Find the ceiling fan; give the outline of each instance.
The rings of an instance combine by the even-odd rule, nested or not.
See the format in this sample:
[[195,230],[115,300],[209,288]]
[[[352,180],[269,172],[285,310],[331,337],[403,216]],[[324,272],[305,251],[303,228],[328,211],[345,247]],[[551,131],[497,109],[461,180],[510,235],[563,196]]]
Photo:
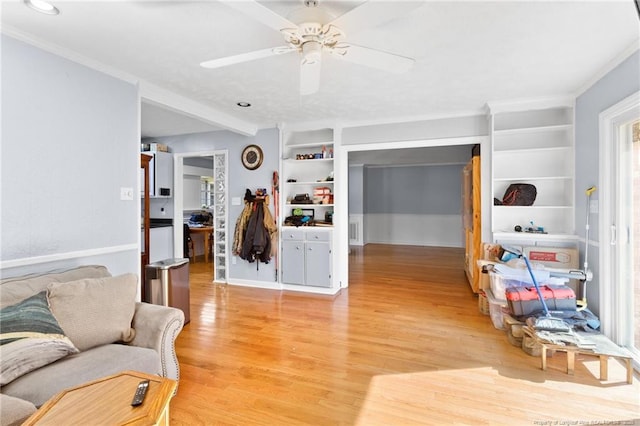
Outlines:
[[[367,27],[374,27],[417,8],[425,1],[383,1],[369,0],[328,23],[317,22],[321,19],[305,19],[297,25],[254,0],[219,0],[223,3],[280,32],[284,37],[286,45],[206,61],[199,64],[205,68],[217,68],[277,55],[296,52],[301,56],[300,65],[300,94],[305,95],[317,92],[319,88],[322,53],[326,52],[337,58],[394,73],[404,73],[412,67],[414,59],[358,45],[345,41],[346,35],[344,29],[348,29],[352,33]],[[304,5],[308,8],[317,8],[318,0],[304,0]]]

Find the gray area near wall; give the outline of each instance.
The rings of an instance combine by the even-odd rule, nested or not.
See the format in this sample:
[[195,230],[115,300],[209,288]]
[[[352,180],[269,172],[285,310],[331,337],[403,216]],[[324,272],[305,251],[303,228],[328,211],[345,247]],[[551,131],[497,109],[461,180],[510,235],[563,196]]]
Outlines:
[[[576,231],[580,237],[584,237],[586,221],[587,201],[585,191],[591,186],[597,186],[599,179],[599,114],[640,89],[640,50],[636,52],[607,74],[576,99],[575,143],[576,151]],[[594,273],[594,279],[589,285],[588,291],[590,308],[598,315],[599,309],[599,281],[597,272],[599,268],[598,250],[596,246],[594,250],[590,250],[588,262]],[[590,240],[599,241],[598,214],[590,214]],[[599,191],[595,191],[591,197],[595,200],[599,199]],[[580,250],[582,257],[584,254],[584,245]],[[580,266],[585,261],[581,257]]]
[[364,200],[365,214],[406,214],[429,215],[442,215],[461,214],[461,178],[463,165],[431,165],[429,166],[382,167],[365,168],[365,178],[367,182],[367,192]]
[[[2,183],[1,260],[6,261],[59,255],[86,250],[137,244],[139,237],[139,202],[120,200],[120,187],[137,189],[139,176],[138,91],[136,86],[2,35],[2,136],[1,179]],[[139,265],[139,256],[131,256],[131,261],[115,269],[121,271],[137,272]],[[107,255],[100,260],[109,264]],[[65,266],[62,260],[55,267]]]
[[349,189],[348,204],[349,214],[362,214],[364,209],[363,201],[364,195],[363,179],[364,177],[364,167],[361,165],[357,166],[350,166],[349,169],[348,181]]

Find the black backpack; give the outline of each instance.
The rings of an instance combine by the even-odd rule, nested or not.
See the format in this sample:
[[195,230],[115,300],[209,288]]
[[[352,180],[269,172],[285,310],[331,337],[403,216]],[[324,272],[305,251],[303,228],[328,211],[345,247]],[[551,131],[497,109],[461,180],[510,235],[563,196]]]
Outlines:
[[513,183],[515,184],[510,184],[505,193],[502,200],[494,198],[494,205],[517,206],[529,206],[533,205],[537,195],[537,190],[535,186],[531,184],[521,183]]

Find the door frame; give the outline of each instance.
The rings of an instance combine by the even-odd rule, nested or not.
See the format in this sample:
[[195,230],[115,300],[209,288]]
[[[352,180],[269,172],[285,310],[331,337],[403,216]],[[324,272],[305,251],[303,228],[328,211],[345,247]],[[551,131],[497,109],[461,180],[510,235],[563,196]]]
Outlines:
[[[184,159],[194,157],[213,157],[217,154],[224,153],[228,157],[228,150],[211,150],[207,151],[201,151],[174,153],[174,200],[173,205],[174,209],[173,213],[174,221],[174,257],[179,258],[183,258],[183,247],[182,243],[183,237],[183,227],[181,222],[177,227],[176,220],[182,222],[183,214],[183,187]],[[228,186],[225,182],[225,212],[228,212]],[[228,265],[229,253],[227,249],[225,256],[225,261],[226,269],[228,272]],[[212,175],[214,175],[214,164],[212,159]],[[215,266],[215,254],[211,264]],[[228,248],[228,244],[225,246]]]
[[616,167],[620,153],[619,146],[620,128],[640,116],[640,90],[600,113],[599,118],[600,141],[599,146],[600,167],[599,180],[600,192],[599,245],[599,292],[601,329],[603,333],[618,344],[625,346],[629,343],[627,337],[630,325],[617,320],[619,311],[627,315],[633,309],[632,302],[628,296],[628,290],[617,287],[613,284],[625,271],[620,271],[620,266],[615,253],[618,246],[618,230],[620,223],[625,224],[625,220],[614,206],[624,198],[624,194],[620,193],[619,176]]
[[[334,133],[334,147],[336,151],[335,184],[336,207],[334,211],[334,223],[336,239],[333,246],[337,251],[336,257],[338,266],[337,275],[340,288],[346,288],[349,284],[349,226],[348,197],[349,190],[348,173],[349,166],[348,161],[349,153],[353,152],[382,150],[467,145],[481,145],[481,152],[490,152],[490,136],[467,136],[427,139],[347,144],[342,144],[342,128],[335,128]],[[491,164],[489,155],[482,155],[481,160],[481,181],[482,193],[489,194]],[[490,199],[486,197],[482,204],[482,210],[490,213],[483,214],[482,223],[491,223],[490,206]],[[483,226],[483,241],[489,241],[490,235],[490,226]]]

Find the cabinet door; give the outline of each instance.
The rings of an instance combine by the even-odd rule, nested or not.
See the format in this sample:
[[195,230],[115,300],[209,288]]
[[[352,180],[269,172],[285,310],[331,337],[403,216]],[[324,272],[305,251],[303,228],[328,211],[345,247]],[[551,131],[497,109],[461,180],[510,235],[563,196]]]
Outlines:
[[310,286],[331,287],[330,252],[330,247],[329,242],[311,242],[305,242],[306,256],[305,264],[306,268],[306,278],[305,283]]
[[[169,197],[173,196],[173,154],[162,152],[157,152],[155,155],[155,197],[164,196]],[[161,187],[165,193],[168,189],[168,194],[161,192]]]
[[150,255],[149,262],[151,263],[166,259],[173,258],[173,227],[160,227],[150,229]]
[[304,285],[305,265],[305,258],[304,245],[303,241],[282,241],[282,283]]

